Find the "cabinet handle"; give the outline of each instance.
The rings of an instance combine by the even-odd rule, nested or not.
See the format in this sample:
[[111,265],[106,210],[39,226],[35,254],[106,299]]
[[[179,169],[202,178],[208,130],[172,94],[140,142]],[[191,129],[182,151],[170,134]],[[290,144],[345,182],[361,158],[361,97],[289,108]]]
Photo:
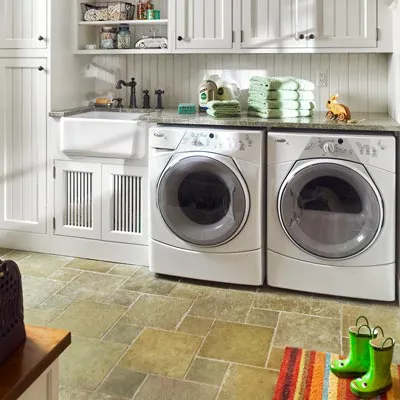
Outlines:
[[38,39],[39,41],[43,41],[44,39],[44,37],[40,35],[39,34]]
[[301,34],[297,37],[302,40],[305,38],[305,35],[303,34]]
[[183,37],[182,36],[178,36],[177,40],[180,41],[184,40],[183,39]]
[[44,67],[43,66],[39,66],[38,69],[39,71],[43,71],[44,69]]
[[314,34],[310,34],[309,36],[308,34],[308,39],[312,39],[311,40],[315,38],[315,35]]

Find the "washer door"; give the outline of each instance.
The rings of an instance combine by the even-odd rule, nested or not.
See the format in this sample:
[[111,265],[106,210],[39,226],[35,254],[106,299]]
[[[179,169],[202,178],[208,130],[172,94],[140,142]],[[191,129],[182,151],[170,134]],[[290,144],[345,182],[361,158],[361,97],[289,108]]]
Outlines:
[[367,249],[378,236],[383,224],[383,210],[382,201],[377,189],[365,170],[357,164],[334,160],[328,161],[319,161],[303,162],[292,170],[283,183],[279,192],[278,201],[278,212],[280,221],[286,233],[293,242],[307,252],[322,258],[337,259],[352,257]]
[[240,230],[246,221],[249,210],[249,198],[246,186],[240,175],[225,164],[210,156],[200,155],[190,155],[169,164],[159,180],[157,189],[158,205],[162,216],[169,229],[177,236],[186,242],[200,246],[216,246],[231,240]]

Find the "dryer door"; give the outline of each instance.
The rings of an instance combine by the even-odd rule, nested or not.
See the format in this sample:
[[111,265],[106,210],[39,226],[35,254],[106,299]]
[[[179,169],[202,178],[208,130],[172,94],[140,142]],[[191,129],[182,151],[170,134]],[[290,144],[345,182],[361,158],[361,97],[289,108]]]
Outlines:
[[355,256],[368,248],[375,240],[379,234],[383,223],[383,205],[379,192],[364,167],[356,163],[337,160],[325,160],[318,160],[298,162],[284,181],[279,192],[278,201],[278,213],[281,224],[289,238],[297,245],[312,255],[329,259],[341,259]]
[[196,153],[188,156],[173,158],[160,178],[157,189],[158,207],[165,222],[171,231],[185,242],[200,246],[215,246],[225,243],[237,235],[246,221],[249,210],[249,198],[246,186],[238,171],[233,169],[216,157]]

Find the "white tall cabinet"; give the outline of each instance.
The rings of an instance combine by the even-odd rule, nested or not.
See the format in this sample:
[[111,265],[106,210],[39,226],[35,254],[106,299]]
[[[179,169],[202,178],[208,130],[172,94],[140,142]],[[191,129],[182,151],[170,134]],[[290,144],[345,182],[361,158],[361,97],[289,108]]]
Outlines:
[[41,233],[46,233],[46,152],[47,94],[46,59],[36,58],[0,58],[0,147],[1,151],[0,166],[0,174],[2,178],[0,185],[0,229]]
[[48,90],[48,26],[47,19],[48,13],[47,0],[0,0],[0,173],[2,178],[0,182],[0,246],[46,251],[48,249],[46,236],[47,230],[47,138]]

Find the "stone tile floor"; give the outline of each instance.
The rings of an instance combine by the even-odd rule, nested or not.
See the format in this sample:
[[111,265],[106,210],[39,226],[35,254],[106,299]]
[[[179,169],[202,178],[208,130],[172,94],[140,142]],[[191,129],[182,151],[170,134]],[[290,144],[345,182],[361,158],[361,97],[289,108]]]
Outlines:
[[[72,330],[73,343],[60,358],[60,400],[120,400],[125,399],[146,400],[271,399],[278,374],[284,347],[288,345],[338,353],[346,352],[348,347],[347,328],[359,314],[366,315],[372,323],[381,325],[387,334],[400,341],[400,309],[394,304],[385,304],[304,294],[280,290],[203,282],[154,275],[144,267],[18,251],[0,249],[0,257],[17,261],[23,276],[25,315],[26,323]],[[400,363],[400,344],[395,351],[394,362]]]

